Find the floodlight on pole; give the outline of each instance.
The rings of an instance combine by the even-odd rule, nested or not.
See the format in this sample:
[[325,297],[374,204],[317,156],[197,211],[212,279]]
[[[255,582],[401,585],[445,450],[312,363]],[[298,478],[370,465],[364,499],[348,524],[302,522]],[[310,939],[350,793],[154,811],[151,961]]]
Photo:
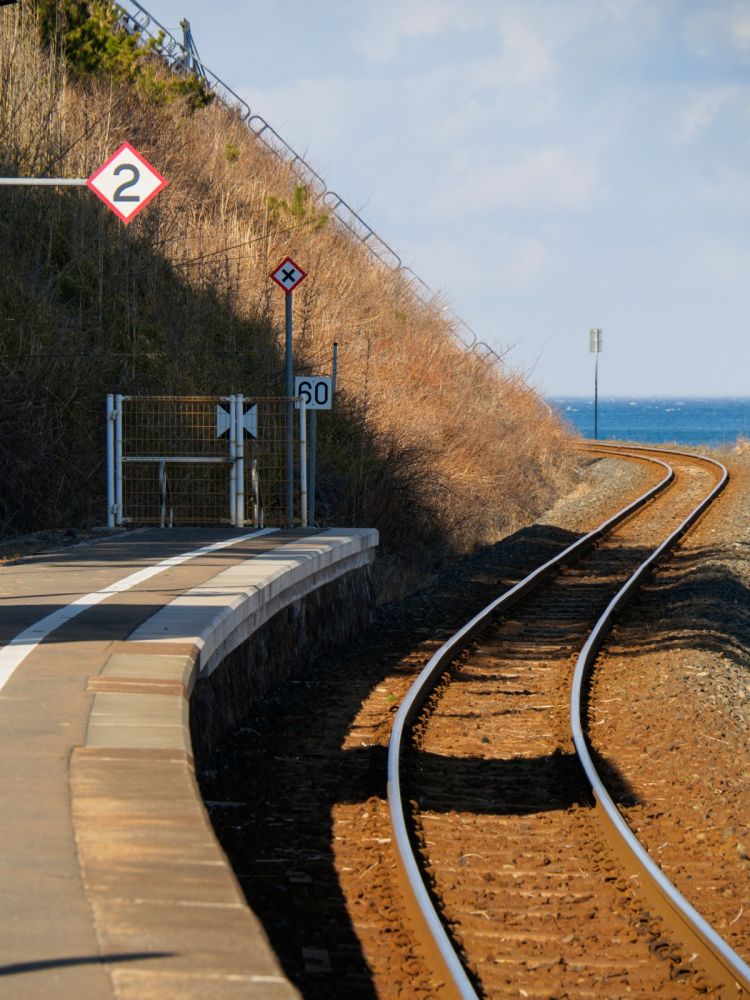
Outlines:
[[595,373],[594,396],[594,440],[598,439],[598,355],[602,352],[603,341],[602,330],[599,328],[591,328],[589,332],[590,352],[595,354]]

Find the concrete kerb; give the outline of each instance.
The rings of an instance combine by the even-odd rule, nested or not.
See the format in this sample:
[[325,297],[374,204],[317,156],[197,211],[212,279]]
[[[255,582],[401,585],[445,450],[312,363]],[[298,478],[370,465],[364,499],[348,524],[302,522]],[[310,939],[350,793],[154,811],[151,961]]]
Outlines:
[[372,561],[378,538],[375,529],[349,529],[345,532],[331,529],[302,542],[296,541],[232,568],[181,596],[133,632],[128,641],[143,643],[192,642],[198,650],[198,665],[201,676],[211,673],[227,654],[282,608],[337,578]]
[[146,953],[147,958],[121,969],[114,962],[109,968],[118,997],[198,995],[210,986],[212,996],[234,996],[237,984],[263,983],[269,997],[294,997],[298,995],[281,971],[260,924],[247,907],[240,888],[213,834],[195,779],[189,719],[189,700],[198,680],[214,673],[224,659],[280,611],[373,561],[378,535],[374,529],[332,530],[286,544],[241,563],[175,599],[115,646],[100,675],[90,678],[89,688],[94,694],[85,747],[75,750],[71,762],[71,793],[77,847],[85,888],[93,910],[102,954]]

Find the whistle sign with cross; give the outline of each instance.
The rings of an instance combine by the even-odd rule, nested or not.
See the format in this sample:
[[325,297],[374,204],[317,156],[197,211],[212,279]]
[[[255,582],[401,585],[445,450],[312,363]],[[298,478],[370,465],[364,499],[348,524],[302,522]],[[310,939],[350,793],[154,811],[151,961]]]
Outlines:
[[299,268],[290,257],[286,257],[270,275],[273,281],[287,293],[292,292],[301,282],[306,276],[306,272]]

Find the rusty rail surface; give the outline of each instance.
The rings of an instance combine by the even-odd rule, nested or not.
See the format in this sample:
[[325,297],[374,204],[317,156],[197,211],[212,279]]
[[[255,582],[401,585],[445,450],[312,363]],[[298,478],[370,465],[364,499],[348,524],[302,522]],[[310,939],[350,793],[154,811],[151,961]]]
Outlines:
[[[408,823],[401,778],[403,752],[411,727],[448,667],[489,622],[492,617],[510,608],[649,502],[672,483],[675,472],[655,454],[665,455],[664,449],[624,449],[596,445],[598,452],[636,460],[647,460],[663,467],[666,475],[656,485],[492,602],[453,636],[432,657],[402,703],[393,726],[388,755],[388,798],[395,844],[407,906],[435,963],[453,995],[465,998],[477,997],[475,982],[437,910],[425,881]],[[679,924],[683,939],[688,941],[727,996],[750,991],[750,971],[742,961],[668,883],[628,830],[629,838],[636,843],[616,852],[629,851],[654,887],[656,896],[666,901],[671,928]],[[574,712],[579,713],[581,684],[589,665],[594,661],[615,612],[661,556],[670,549],[697,520],[726,484],[728,473],[720,463],[698,456],[675,452],[670,453],[714,465],[720,475],[717,484],[620,587],[585,644],[576,667],[576,686],[571,696]],[[599,806],[604,810],[613,836],[622,839],[624,823],[593,767],[578,714],[572,725],[576,749]],[[647,897],[657,910],[651,892]]]

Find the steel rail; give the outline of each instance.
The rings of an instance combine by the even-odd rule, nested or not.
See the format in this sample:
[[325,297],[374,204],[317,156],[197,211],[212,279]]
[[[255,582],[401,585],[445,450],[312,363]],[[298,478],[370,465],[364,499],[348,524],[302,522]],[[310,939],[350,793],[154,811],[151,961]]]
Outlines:
[[[668,879],[637,839],[610,796],[593,762],[585,735],[581,715],[583,685],[610,628],[615,614],[662,555],[670,550],[698,519],[724,488],[729,478],[728,470],[722,463],[710,458],[683,452],[671,452],[677,455],[701,460],[717,467],[721,472],[720,481],[682,522],[636,570],[613,598],[599,619],[579,655],[574,673],[571,695],[571,726],[576,750],[598,805],[603,811],[605,821],[638,870],[651,884],[651,890],[641,885],[641,889],[672,922],[676,920],[709,971],[723,987],[736,996],[743,991],[750,996],[750,966],[732,949]],[[658,449],[642,449],[651,452]]]
[[654,463],[666,469],[666,474],[657,484],[557,555],[539,567],[482,610],[439,648],[423,669],[407,693],[395,717],[388,749],[387,794],[396,854],[408,909],[420,930],[437,966],[441,971],[452,994],[466,1000],[476,1000],[477,994],[425,886],[408,831],[400,779],[402,746],[410,725],[446,667],[465,647],[494,614],[512,606],[572,558],[591,547],[600,538],[642,507],[674,480],[674,472],[666,463],[656,458],[619,452],[629,457]]

